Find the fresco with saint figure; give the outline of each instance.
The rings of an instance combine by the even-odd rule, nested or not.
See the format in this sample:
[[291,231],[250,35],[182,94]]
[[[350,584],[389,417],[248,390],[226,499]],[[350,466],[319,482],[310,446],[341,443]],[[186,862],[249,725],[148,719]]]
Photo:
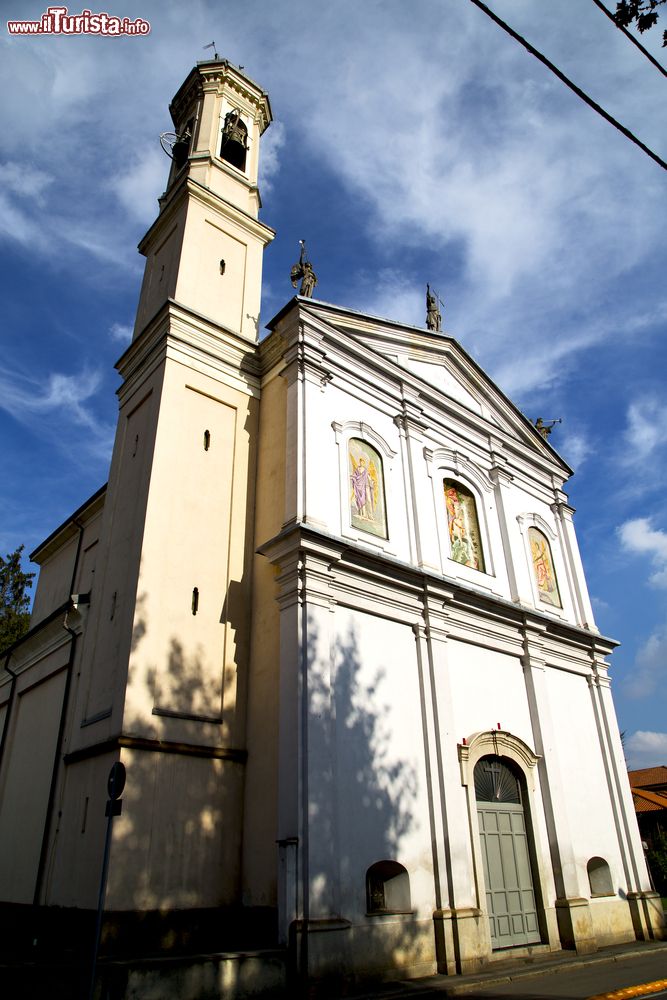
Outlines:
[[380,537],[387,538],[387,530],[382,462],[378,452],[362,439],[351,438],[348,447],[350,484],[350,517],[352,526]]
[[459,563],[484,572],[485,567],[475,500],[471,492],[459,483],[451,480],[444,480],[444,490],[447,513],[450,544],[450,558]]
[[529,527],[529,538],[533,567],[540,601],[562,608],[549,542],[546,537],[536,528]]

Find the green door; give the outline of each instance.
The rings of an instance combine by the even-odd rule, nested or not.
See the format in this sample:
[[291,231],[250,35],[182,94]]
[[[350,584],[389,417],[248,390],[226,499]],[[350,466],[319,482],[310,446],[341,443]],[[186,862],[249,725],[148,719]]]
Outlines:
[[515,947],[540,942],[540,936],[524,810],[519,781],[506,762],[497,757],[484,757],[475,767],[475,783],[488,915],[493,949]]

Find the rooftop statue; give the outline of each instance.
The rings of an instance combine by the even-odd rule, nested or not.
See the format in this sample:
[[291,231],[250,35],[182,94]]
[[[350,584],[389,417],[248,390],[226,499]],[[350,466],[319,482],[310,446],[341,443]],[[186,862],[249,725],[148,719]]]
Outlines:
[[426,306],[427,310],[426,323],[427,328],[434,332],[441,332],[441,324],[442,320],[441,313],[438,307],[438,299],[437,295],[431,292],[429,284],[427,284],[426,295]]
[[312,297],[314,289],[317,283],[317,279],[311,263],[307,258],[305,244],[305,240],[300,240],[300,257],[298,263],[292,266],[291,273],[291,282],[293,287],[297,288],[297,283],[301,278],[301,286],[298,294],[304,297]]
[[535,428],[545,440],[548,438],[552,431],[555,424],[562,422],[562,418],[558,418],[546,422],[540,417],[538,417],[535,423]]

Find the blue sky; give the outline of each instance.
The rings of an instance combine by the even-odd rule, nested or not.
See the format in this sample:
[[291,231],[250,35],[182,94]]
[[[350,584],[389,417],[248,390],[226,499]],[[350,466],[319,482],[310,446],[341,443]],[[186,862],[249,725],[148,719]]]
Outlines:
[[[116,415],[114,363],[129,341],[144,263],[135,246],[154,217],[169,166],[157,138],[171,127],[167,104],[209,41],[270,92],[275,121],[263,139],[262,218],[279,233],[266,253],[262,320],[267,321],[292,294],[288,272],[305,237],[319,280],[319,298],[419,325],[424,319],[424,284],[429,280],[444,300],[443,323],[531,419],[563,417],[550,440],[577,472],[568,487],[599,628],[623,643],[612,659],[615,701],[631,767],[667,762],[667,455],[665,225],[666,172],[590,110],[468,0],[341,0],[306,6],[288,0],[112,1],[104,11],[150,21],[151,33],[139,38],[65,37],[9,38],[3,23],[0,41],[2,148],[0,155],[0,278],[4,319],[0,368],[0,435],[4,459],[0,487],[0,551],[30,550],[106,480]],[[665,79],[587,0],[490,0],[491,7],[665,159]],[[2,0],[3,18],[40,18],[46,4]],[[656,29],[641,38],[657,57],[667,60]]]

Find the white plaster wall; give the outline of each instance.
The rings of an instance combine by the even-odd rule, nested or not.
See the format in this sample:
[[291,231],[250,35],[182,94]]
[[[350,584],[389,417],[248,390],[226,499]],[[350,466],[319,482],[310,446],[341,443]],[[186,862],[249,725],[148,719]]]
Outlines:
[[419,916],[431,915],[434,904],[431,841],[423,748],[422,720],[414,634],[408,626],[339,607],[336,614],[333,683],[334,687],[339,853],[341,914],[354,921],[367,921],[365,879],[367,868],[379,860],[396,860],[409,870],[412,906]]
[[615,891],[626,888],[615,825],[594,716],[586,677],[551,668],[547,673],[547,688],[554,731],[559,737],[551,752],[557,756],[562,779],[565,784],[563,802],[567,811],[578,882],[582,896],[590,895],[586,866],[589,859],[595,856],[603,857],[610,866]]
[[[458,742],[476,732],[495,730],[500,723],[501,729],[511,732],[532,747],[534,743],[522,667],[518,658],[492,650],[453,640],[449,644],[449,677],[454,723],[457,728],[455,735]],[[439,698],[447,697],[441,681],[436,678]]]

